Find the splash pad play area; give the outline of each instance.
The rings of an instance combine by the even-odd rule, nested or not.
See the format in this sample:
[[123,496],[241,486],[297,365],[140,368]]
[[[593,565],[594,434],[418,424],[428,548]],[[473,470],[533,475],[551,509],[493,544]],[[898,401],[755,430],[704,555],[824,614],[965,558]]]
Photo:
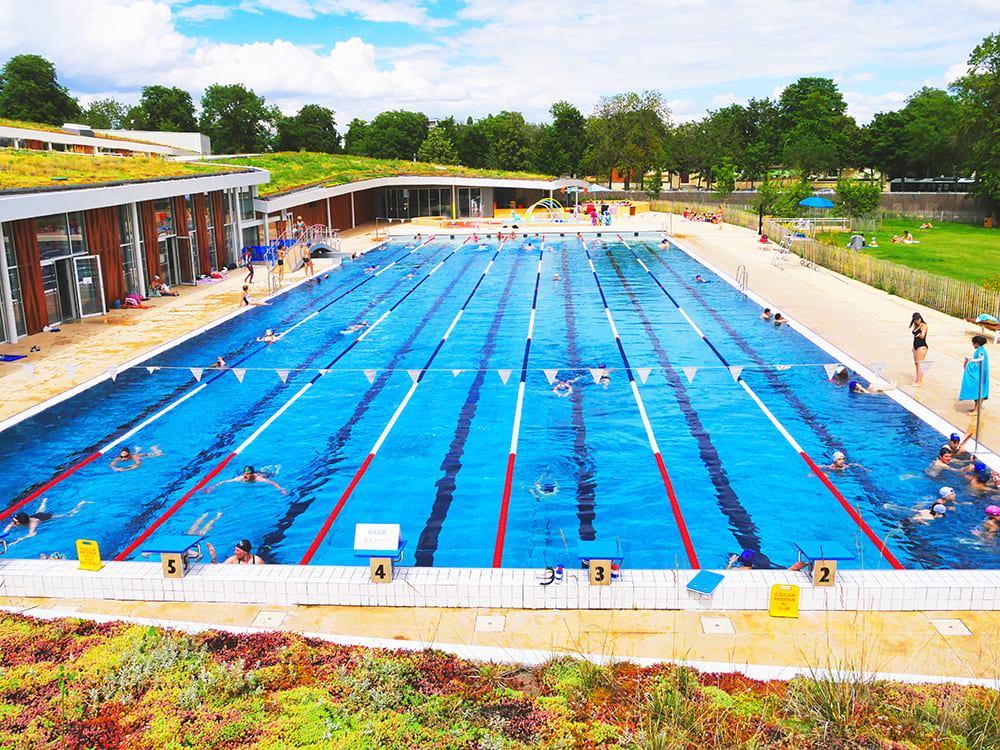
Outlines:
[[[705,608],[719,605],[738,609],[766,609],[771,586],[776,581],[803,587],[800,608],[893,608],[935,609],[935,604],[941,608],[961,608],[967,597],[970,608],[980,592],[984,595],[978,599],[982,604],[989,598],[973,577],[990,576],[994,571],[892,571],[891,579],[877,578],[871,570],[841,570],[837,574],[837,586],[823,591],[821,588],[813,589],[804,574],[784,570],[755,571],[736,580],[729,573],[709,599],[686,589],[698,568],[723,568],[722,559],[728,550],[710,551],[712,540],[726,533],[724,526],[714,530],[710,525],[702,530],[694,528],[692,545],[696,560],[681,552],[687,546],[682,539],[683,534],[676,536],[677,543],[667,541],[675,550],[666,567],[658,569],[649,565],[641,556],[655,549],[655,545],[636,544],[644,532],[625,535],[628,547],[617,578],[609,586],[591,585],[586,572],[579,567],[581,543],[588,541],[581,530],[577,540],[565,545],[552,530],[552,536],[533,523],[523,528],[524,548],[528,555],[525,559],[513,554],[513,548],[506,550],[505,555],[512,558],[513,568],[486,568],[489,562],[479,562],[475,568],[452,557],[457,564],[450,564],[448,558],[457,547],[453,543],[437,544],[444,567],[413,567],[413,560],[405,559],[402,566],[395,567],[392,583],[382,584],[372,582],[373,569],[363,559],[352,560],[357,544],[352,547],[354,522],[342,527],[347,537],[337,545],[345,551],[345,558],[330,561],[334,564],[287,565],[296,561],[294,557],[285,561],[287,564],[253,571],[241,566],[208,566],[194,563],[182,579],[166,580],[160,567],[136,559],[108,562],[101,571],[74,573],[76,562],[2,559],[0,574],[4,575],[9,593],[12,585],[17,586],[17,569],[34,571],[24,578],[42,577],[41,586],[73,591],[62,595],[85,595],[77,590],[82,586],[92,591],[110,589],[114,598],[190,599],[191,601],[274,601],[275,603],[397,604],[405,606],[444,605],[444,606]],[[567,357],[568,349],[546,361],[545,353],[556,346],[565,347],[567,326],[574,326],[581,331],[607,326],[606,314],[598,298],[614,285],[636,285],[643,274],[637,264],[635,272],[640,274],[633,278],[631,269],[615,281],[620,271],[614,269],[631,259],[629,244],[644,252],[644,262],[652,267],[651,247],[659,240],[635,237],[617,238],[611,233],[587,235],[587,250],[597,257],[589,263],[596,263],[599,283],[595,287],[590,266],[583,256],[575,256],[575,229],[570,229],[567,237],[547,239],[548,248],[538,257],[539,247],[507,246],[499,247],[495,239],[486,248],[456,250],[453,243],[426,248],[426,258],[419,263],[430,261],[434,276],[443,280],[451,276],[456,282],[468,276],[470,284],[479,277],[482,284],[498,283],[508,278],[515,288],[521,288],[521,279],[530,285],[533,276],[539,309],[526,308],[510,319],[512,330],[521,328],[521,333],[511,337],[510,356],[487,362],[487,366],[473,367],[464,354],[475,354],[473,342],[482,341],[482,334],[457,328],[449,341],[454,347],[443,346],[440,341],[443,372],[436,365],[420,367],[418,362],[414,365],[424,387],[421,394],[434,390],[433,381],[454,381],[461,378],[450,371],[466,369],[470,377],[472,372],[482,372],[483,382],[479,387],[489,398],[480,398],[480,417],[505,403],[512,408],[497,408],[498,418],[508,419],[515,411],[512,399],[517,377],[510,378],[510,387],[500,374],[509,360],[522,359],[529,365],[527,352],[517,353],[524,346],[523,326],[527,326],[529,313],[536,326],[534,337],[536,346],[531,356],[542,358],[534,366],[522,366],[519,390],[526,393],[525,409],[530,413],[522,428],[522,445],[518,453],[520,463],[514,465],[531,470],[508,485],[508,492],[514,491],[510,514],[514,520],[530,518],[539,499],[518,488],[530,489],[543,474],[557,473],[557,481],[563,482],[563,497],[576,507],[576,516],[584,510],[589,516],[597,512],[590,525],[598,530],[598,542],[601,536],[617,539],[620,537],[608,526],[602,535],[600,524],[607,509],[615,506],[603,492],[610,483],[635,472],[630,459],[621,472],[602,473],[611,470],[611,453],[604,459],[594,442],[601,433],[615,437],[613,445],[618,446],[623,438],[628,444],[633,439],[616,433],[617,416],[614,422],[602,423],[602,414],[619,415],[625,413],[623,406],[632,403],[630,408],[635,414],[634,391],[643,391],[645,402],[657,406],[648,410],[652,416],[654,432],[670,446],[657,423],[661,413],[666,413],[666,402],[659,399],[677,391],[677,384],[671,385],[662,364],[656,374],[646,373],[647,379],[642,379],[642,370],[649,364],[636,350],[643,335],[642,326],[622,328],[622,347],[631,356],[631,364],[612,359],[616,354],[615,338],[602,339],[605,343],[580,339],[576,345],[584,350],[577,357]],[[591,436],[592,480],[572,479],[573,472],[579,470],[580,453],[573,447],[566,455],[566,469],[561,468],[561,459],[551,466],[532,458],[529,446],[545,436],[566,429],[568,438],[581,434],[573,416],[577,407],[572,396],[563,400],[552,394],[546,370],[556,370],[555,377],[565,368],[565,380],[578,377],[572,370],[575,367],[588,372],[596,367],[586,367],[585,359],[619,370],[606,391],[597,377],[588,386],[585,379],[576,385],[582,418]],[[705,406],[697,407],[699,386],[704,388],[705,398],[717,398],[723,383],[735,383],[728,368],[724,373],[718,364],[711,367],[703,360],[677,361],[677,368],[695,367],[702,371],[688,384],[691,388],[689,398],[700,419],[705,420],[710,416]],[[393,367],[390,382],[385,383],[385,394],[402,387],[403,390],[417,386],[404,362]],[[643,299],[639,320],[644,313],[655,313],[658,319],[677,308],[661,292],[657,303],[646,300],[647,293],[636,293]],[[491,296],[488,285],[480,290],[482,297],[470,296],[468,308],[462,308],[466,315],[475,318],[486,310],[476,306],[491,297],[496,300],[497,287]],[[542,586],[545,563],[564,562],[564,581]],[[677,269],[679,276],[672,281],[667,277],[659,279],[674,296],[679,293],[678,287],[689,287],[687,270]],[[870,558],[867,566],[887,570],[893,567],[889,558],[879,554],[876,545],[866,553]],[[764,542],[771,558],[792,554],[791,543],[779,541],[779,531],[772,546]],[[409,550],[427,549],[422,532],[405,528],[400,536],[409,538]],[[658,482],[658,497],[665,493],[659,472],[653,471],[650,488],[639,489],[634,494],[647,498],[654,496],[650,493]],[[541,278],[547,285],[553,268],[546,264],[558,261],[562,284],[540,290]],[[506,445],[511,428],[506,428],[507,438],[483,442],[476,454],[488,458],[484,452]],[[723,276],[713,282],[712,295],[730,295],[733,288]],[[613,564],[621,549],[582,550],[591,560],[597,559],[596,554],[603,554]],[[581,488],[592,482],[597,490],[589,501],[589,510],[580,508]],[[573,442],[548,445],[541,441],[538,455],[551,456],[563,450],[560,445],[571,446]],[[705,490],[681,487],[675,490],[682,498],[679,501],[682,513],[687,504],[685,493],[705,494]],[[292,467],[283,467],[276,479],[293,488],[297,483],[290,474]],[[690,431],[689,417],[685,417],[682,409],[677,416],[681,420],[675,428],[665,430],[668,435],[678,430]],[[395,271],[370,277],[372,286],[389,284]],[[666,466],[672,474],[683,476],[683,467],[677,465],[675,457],[667,455]],[[363,480],[358,490],[374,498],[387,495],[375,485],[365,490]],[[684,358],[687,346],[677,341],[669,347],[672,356]],[[172,367],[184,367],[180,354],[168,355],[176,359],[173,365],[161,362],[162,372]],[[457,524],[451,533],[466,535],[471,519]],[[267,413],[249,423],[247,429],[256,430],[267,420]],[[576,321],[565,317],[566,300],[572,299]],[[448,319],[435,316],[429,328],[447,327]],[[739,471],[731,463],[724,464],[735,486]],[[697,302],[697,295],[688,301],[679,297],[683,310],[691,310]],[[377,266],[387,267],[381,256],[369,255],[367,261]],[[500,295],[512,305],[524,297],[522,294]],[[703,344],[697,336],[685,340],[695,347],[688,356],[694,356],[695,349]],[[449,269],[463,262],[468,268],[455,277]],[[507,337],[499,335],[507,323],[492,313],[494,321],[500,320],[497,343]],[[661,507],[664,517],[669,519],[677,516],[668,509],[673,502]],[[125,549],[129,544],[109,542],[110,550]],[[704,453],[704,449],[692,446],[692,451],[682,450],[683,455]],[[699,434],[714,436],[719,432],[711,430],[690,433],[696,439]],[[704,331],[709,331],[709,324],[691,312]],[[619,303],[613,303],[617,325],[621,325]],[[418,488],[415,473],[403,486]],[[736,494],[746,504],[750,497],[737,487]],[[421,278],[420,271],[415,265],[408,272],[415,273],[414,284]],[[375,420],[374,425],[386,426],[390,420],[386,417]],[[311,537],[319,524],[304,524]],[[364,346],[359,345],[358,352],[377,338],[374,330]],[[502,466],[507,460],[487,461],[486,465]],[[564,330],[561,339],[549,338],[558,329]],[[667,267],[653,269],[659,276],[669,272]],[[583,526],[559,520],[559,527]],[[55,566],[39,577],[40,566]],[[653,532],[656,537],[664,537],[667,528]],[[733,540],[721,540],[722,547],[735,545]],[[697,291],[698,297],[708,294],[708,286]],[[548,487],[543,483],[538,494],[546,496]],[[227,540],[236,533],[235,527],[223,536]],[[606,245],[613,245],[606,258],[602,258]],[[295,388],[294,378],[289,378],[288,388]],[[426,302],[433,307],[435,297],[431,295]],[[404,440],[403,447],[420,444]],[[724,455],[728,449],[721,444],[717,447]],[[532,419],[535,419],[538,427],[529,429]],[[873,535],[880,540],[886,529]],[[558,423],[564,418],[568,419],[563,429]],[[274,403],[274,410],[280,407],[280,398]],[[542,263],[545,263],[545,276],[541,277]],[[508,541],[518,535],[509,531]],[[379,292],[380,296],[390,291],[388,287]],[[235,379],[229,375],[230,385],[235,386]],[[586,322],[592,313],[596,315],[592,322]],[[246,399],[238,393],[235,402]],[[460,401],[461,399],[445,396],[446,400]],[[564,288],[572,283],[572,294]],[[494,369],[492,381],[485,380]],[[641,420],[636,423],[642,436]],[[372,477],[380,470],[373,466]],[[343,325],[340,321],[331,321],[332,325]],[[709,333],[710,340],[717,341],[714,334]],[[494,432],[493,427],[484,432],[488,435]],[[53,592],[35,595],[61,595]],[[661,566],[665,555],[658,555]],[[716,383],[717,374],[725,377]],[[426,407],[421,413],[435,411]],[[343,380],[348,376],[342,373],[338,379]],[[505,267],[490,264],[509,263]],[[571,546],[565,553],[559,548]],[[462,475],[458,473],[460,491]],[[792,374],[802,371],[793,367]],[[254,534],[261,539],[266,533]],[[303,502],[300,496],[292,502]],[[676,527],[670,534],[679,534]],[[752,377],[748,371],[743,379]],[[571,264],[564,269],[562,262]],[[807,452],[815,449],[806,445]],[[484,546],[494,547],[493,541]],[[403,248],[395,248],[396,255]],[[516,510],[521,502],[523,510]],[[947,576],[961,576],[948,580]],[[623,399],[621,406],[616,400]]]

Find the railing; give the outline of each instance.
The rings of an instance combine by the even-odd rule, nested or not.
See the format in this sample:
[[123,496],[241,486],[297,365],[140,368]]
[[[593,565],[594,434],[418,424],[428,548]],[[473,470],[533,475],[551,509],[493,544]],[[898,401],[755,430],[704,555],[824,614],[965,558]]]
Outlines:
[[735,280],[740,291],[746,296],[746,291],[748,283],[748,273],[745,265],[741,264],[736,269]]

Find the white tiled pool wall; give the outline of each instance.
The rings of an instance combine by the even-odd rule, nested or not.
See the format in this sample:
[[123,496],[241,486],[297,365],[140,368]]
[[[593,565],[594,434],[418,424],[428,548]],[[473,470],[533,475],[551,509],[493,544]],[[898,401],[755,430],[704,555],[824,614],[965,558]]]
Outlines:
[[1000,570],[940,571],[838,571],[834,587],[814,587],[806,571],[729,571],[711,597],[694,594],[685,588],[697,570],[624,570],[610,586],[590,586],[585,571],[566,571],[564,582],[541,586],[538,569],[396,568],[391,583],[371,583],[369,567],[332,566],[249,566],[194,564],[184,579],[166,579],[159,562],[109,562],[99,571],[80,571],[75,560],[0,560],[0,596],[291,605],[299,604],[361,606],[550,609],[768,610],[772,585],[797,585],[800,589],[799,611],[1000,611]]

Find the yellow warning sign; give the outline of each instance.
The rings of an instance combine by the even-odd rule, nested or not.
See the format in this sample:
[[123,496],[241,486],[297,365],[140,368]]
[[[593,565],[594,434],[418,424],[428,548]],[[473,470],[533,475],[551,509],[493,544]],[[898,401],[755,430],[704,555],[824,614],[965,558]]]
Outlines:
[[769,614],[773,617],[783,617],[798,618],[799,595],[800,593],[799,586],[793,585],[772,585],[771,590],[769,608]]
[[78,569],[85,570],[97,571],[103,568],[97,541],[79,539],[76,543],[78,559],[80,564]]

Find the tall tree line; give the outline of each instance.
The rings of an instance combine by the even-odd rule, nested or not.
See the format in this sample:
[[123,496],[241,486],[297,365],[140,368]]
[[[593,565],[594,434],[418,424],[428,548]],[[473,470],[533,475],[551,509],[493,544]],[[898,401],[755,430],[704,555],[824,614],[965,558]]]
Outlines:
[[617,174],[628,188],[652,171],[658,186],[660,173],[696,174],[705,188],[728,188],[735,178],[760,183],[777,167],[803,176],[841,174],[845,168],[871,172],[884,180],[900,177],[975,176],[978,193],[1000,202],[1000,34],[992,34],[970,53],[967,74],[946,90],[925,87],[913,93],[901,109],[877,114],[871,122],[860,127],[847,113],[844,99],[833,79],[805,76],[788,85],[776,99],[756,99],[707,112],[702,119],[675,124],[660,91],[627,92],[601,98],[589,117],[565,100],[551,105],[551,123],[529,124],[520,112],[504,111],[481,118],[429,120],[423,112],[386,111],[367,121],[354,118],[341,138],[333,110],[311,103],[289,117],[241,84],[208,86],[197,113],[191,95],[180,89],[154,85],[144,87],[139,104],[131,107],[107,98],[82,109],[57,81],[55,67],[37,54],[12,57],[0,72],[0,117],[55,124],[76,118],[94,127],[157,130],[199,130],[211,138],[216,153],[302,150],[456,164],[476,168],[596,177],[603,180]]

